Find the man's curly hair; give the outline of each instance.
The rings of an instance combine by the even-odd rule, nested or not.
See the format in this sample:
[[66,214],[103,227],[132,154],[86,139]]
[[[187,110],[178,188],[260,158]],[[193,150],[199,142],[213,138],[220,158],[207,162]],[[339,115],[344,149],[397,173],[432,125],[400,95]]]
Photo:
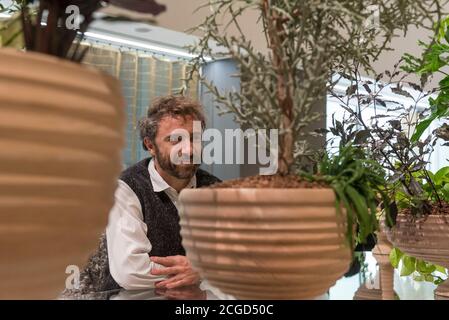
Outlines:
[[144,138],[147,137],[154,143],[157,134],[159,122],[165,117],[174,117],[172,118],[192,116],[194,120],[201,121],[203,130],[205,127],[205,117],[203,107],[198,103],[186,97],[178,95],[170,95],[168,96],[160,97],[155,100],[148,109],[147,116],[139,121],[140,135],[142,141],[143,149],[148,150],[144,143]]

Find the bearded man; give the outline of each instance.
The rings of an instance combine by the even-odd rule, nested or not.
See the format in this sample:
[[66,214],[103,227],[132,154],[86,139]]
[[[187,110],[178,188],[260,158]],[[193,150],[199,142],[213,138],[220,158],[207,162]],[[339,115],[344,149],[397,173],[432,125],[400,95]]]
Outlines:
[[[149,107],[147,117],[140,121],[140,133],[143,147],[152,155],[125,170],[120,177],[115,195],[115,204],[110,213],[106,232],[101,241],[99,250],[90,259],[87,266],[81,275],[81,292],[95,292],[122,288],[128,290],[143,290],[151,288],[170,289],[197,284],[200,280],[199,274],[192,267],[186,256],[181,241],[178,208],[178,195],[182,189],[208,186],[221,180],[200,169],[193,159],[195,152],[202,152],[196,149],[192,138],[187,140],[187,145],[179,146],[180,142],[186,144],[186,139],[179,139],[179,131],[186,132],[193,138],[194,121],[200,121],[204,129],[205,119],[201,105],[182,96],[169,96],[158,99]],[[173,163],[173,154],[177,154],[184,162]]]

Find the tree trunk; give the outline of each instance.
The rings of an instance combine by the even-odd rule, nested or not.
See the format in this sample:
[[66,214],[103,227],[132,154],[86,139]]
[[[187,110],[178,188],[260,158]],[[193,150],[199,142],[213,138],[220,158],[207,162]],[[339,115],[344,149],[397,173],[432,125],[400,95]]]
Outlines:
[[266,32],[269,44],[273,57],[273,62],[277,75],[277,99],[281,114],[280,128],[281,130],[279,146],[279,160],[278,173],[281,175],[288,175],[294,162],[293,151],[294,153],[294,141],[292,129],[294,114],[293,116],[292,81],[293,77],[292,72],[295,72],[294,67],[287,65],[283,55],[284,51],[282,45],[285,39],[285,35],[283,25],[284,21],[283,17],[272,11],[270,7],[269,0],[262,0],[262,10],[265,21],[266,28]]

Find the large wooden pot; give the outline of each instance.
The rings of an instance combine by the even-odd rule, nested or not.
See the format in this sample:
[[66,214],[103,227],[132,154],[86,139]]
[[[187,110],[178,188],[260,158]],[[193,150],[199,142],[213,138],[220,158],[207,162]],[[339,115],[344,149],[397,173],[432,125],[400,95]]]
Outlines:
[[[449,268],[449,216],[439,215],[430,215],[423,221],[414,221],[410,215],[398,214],[396,225],[387,233],[388,239],[392,242],[394,246],[398,248],[406,254],[422,260]],[[438,299],[449,299],[449,280],[444,281],[435,291],[435,297]]]
[[72,265],[82,268],[91,252],[95,249],[99,237],[107,222],[108,212],[112,205],[117,176],[121,170],[121,150],[124,144],[124,104],[119,84],[116,80],[93,69],[45,55],[21,52],[9,49],[0,49],[0,261],[0,298],[55,298],[65,286],[67,266]]
[[335,206],[335,195],[332,189],[189,189],[181,192],[180,199],[181,207],[180,211],[183,242],[188,257],[204,278],[225,293],[241,299],[310,299],[323,294],[348,270],[351,260],[351,253],[345,239],[346,225],[344,216],[337,214]]

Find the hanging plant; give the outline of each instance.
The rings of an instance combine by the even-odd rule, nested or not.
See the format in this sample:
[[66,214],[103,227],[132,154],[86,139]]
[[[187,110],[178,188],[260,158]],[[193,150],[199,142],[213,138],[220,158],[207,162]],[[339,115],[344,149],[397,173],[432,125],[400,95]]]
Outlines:
[[[166,10],[166,6],[158,4],[155,0],[129,0],[125,1],[117,0],[42,0],[38,1],[34,0],[17,0],[8,8],[2,8],[11,12],[20,11],[21,15],[26,50],[48,54],[76,62],[80,62],[84,56],[85,50],[80,51],[80,42],[84,39],[84,34],[90,25],[95,19],[95,13],[104,7],[109,5],[127,9],[133,11],[141,12],[151,14],[155,16]],[[77,26],[75,27],[68,27],[67,22]]]

